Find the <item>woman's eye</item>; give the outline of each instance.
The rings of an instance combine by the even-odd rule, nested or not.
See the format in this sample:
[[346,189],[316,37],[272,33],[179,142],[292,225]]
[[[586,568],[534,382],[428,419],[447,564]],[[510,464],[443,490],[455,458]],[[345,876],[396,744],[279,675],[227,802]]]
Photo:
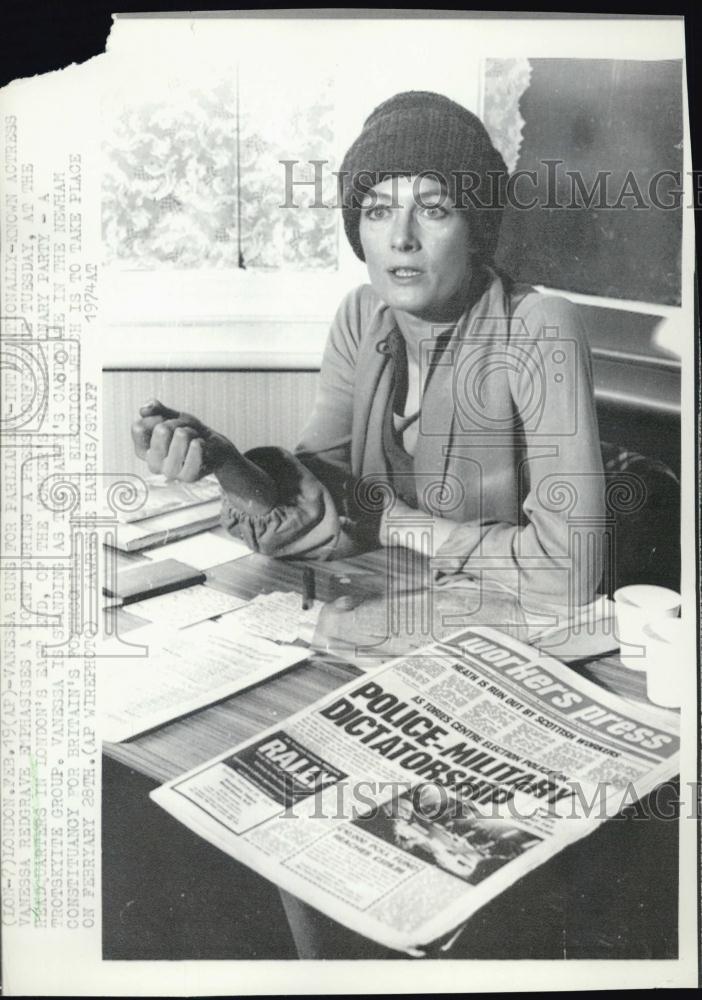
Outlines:
[[386,206],[375,205],[364,210],[365,217],[372,220],[378,220],[386,217],[388,210]]
[[425,218],[434,219],[443,219],[447,214],[446,210],[440,206],[427,206],[422,209],[422,212]]

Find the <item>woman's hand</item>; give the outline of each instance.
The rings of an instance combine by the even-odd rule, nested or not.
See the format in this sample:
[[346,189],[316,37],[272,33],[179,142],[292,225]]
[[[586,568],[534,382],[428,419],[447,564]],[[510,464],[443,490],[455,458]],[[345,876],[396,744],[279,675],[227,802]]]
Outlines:
[[186,482],[194,482],[211,473],[216,472],[239,454],[234,445],[223,436],[213,431],[191,414],[176,411],[155,400],[140,408],[140,417],[132,426],[132,437],[137,455],[146,461],[150,472]]
[[403,501],[396,496],[393,501],[383,509],[379,531],[379,541],[384,548],[394,544],[404,544],[404,528],[405,518],[409,518],[416,524],[419,512],[411,508]]
[[131,433],[137,455],[146,461],[150,472],[185,482],[194,482],[211,473],[215,474],[222,489],[233,505],[251,515],[266,515],[275,505],[278,493],[275,484],[269,475],[239,452],[232,442],[222,435],[212,430],[191,414],[174,410],[155,400],[140,408],[140,417],[132,426]]
[[394,502],[388,507],[384,509],[380,524],[379,537],[380,544],[385,547],[392,545],[400,545],[432,558],[456,527],[455,522],[411,507],[399,498],[395,498]]

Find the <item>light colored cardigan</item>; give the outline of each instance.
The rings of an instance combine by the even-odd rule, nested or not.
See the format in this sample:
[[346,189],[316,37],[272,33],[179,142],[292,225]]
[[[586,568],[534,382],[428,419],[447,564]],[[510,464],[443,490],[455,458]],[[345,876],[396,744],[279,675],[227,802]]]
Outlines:
[[[520,595],[579,604],[591,601],[601,577],[604,518],[604,482],[589,349],[579,310],[563,298],[541,295],[528,286],[509,285],[492,270],[483,295],[459,321],[426,384],[414,461],[414,480],[421,510],[457,524],[434,558],[436,575],[466,574],[496,581]],[[294,456],[278,448],[255,449],[247,454],[280,482],[280,505],[263,518],[249,518],[225,504],[224,523],[256,550],[275,555],[323,559],[338,558],[377,544],[377,510],[388,489],[381,429],[393,377],[383,342],[395,324],[393,313],[367,284],[350,292],[340,305],[325,348],[315,408]],[[435,342],[424,345],[423,364]]]

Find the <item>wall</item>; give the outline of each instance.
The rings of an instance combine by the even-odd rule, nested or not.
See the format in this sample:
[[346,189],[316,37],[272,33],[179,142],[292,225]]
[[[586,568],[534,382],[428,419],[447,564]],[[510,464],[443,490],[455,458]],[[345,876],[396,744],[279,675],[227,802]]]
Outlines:
[[130,424],[137,418],[139,406],[155,397],[167,404],[195,414],[209,425],[226,433],[242,451],[258,445],[274,444],[290,448],[294,446],[313,405],[317,373],[306,371],[108,371],[103,378],[104,449],[103,460],[105,471],[133,472],[142,475],[147,471],[145,464],[134,456],[130,435]]
[[[312,408],[319,365],[328,326],[320,321],[251,320],[234,322],[224,321],[196,327],[170,324],[132,325],[113,331],[104,378],[104,458],[106,470],[144,471],[132,454],[129,429],[141,405],[154,396],[177,409],[192,412],[233,439],[242,450],[266,443],[293,448]],[[679,326],[680,309],[671,308],[655,315],[638,303],[623,304],[568,294],[582,311],[592,350],[601,438],[665,461],[679,474],[680,462],[680,363],[676,356],[687,332]]]

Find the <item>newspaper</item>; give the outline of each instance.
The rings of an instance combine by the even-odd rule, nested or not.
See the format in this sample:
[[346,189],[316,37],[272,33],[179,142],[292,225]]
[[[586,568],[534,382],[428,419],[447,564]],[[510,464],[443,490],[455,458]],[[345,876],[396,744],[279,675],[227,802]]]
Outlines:
[[426,944],[448,934],[512,883],[678,772],[679,730],[677,715],[618,699],[547,656],[493,629],[473,628],[380,667],[305,710],[151,793],[154,800],[204,838],[343,925],[388,947],[418,955]]
[[[638,356],[655,340],[682,364],[682,439],[674,429],[670,453],[683,454],[683,613],[686,624],[686,685],[681,720],[681,777],[688,803],[681,829],[679,953],[665,962],[588,963],[588,985],[625,986],[689,985],[696,980],[696,731],[694,516],[694,193],[684,81],[684,25],[674,18],[586,19],[394,12],[291,11],[269,20],[266,13],[116,18],[99,57],[77,52],[63,70],[32,78],[33,65],[0,92],[0,265],[2,554],[0,565],[3,991],[8,995],[231,994],[298,992],[332,993],[340,987],[336,963],[306,963],[194,961],[187,927],[174,936],[173,961],[105,961],[102,917],[116,889],[104,879],[103,860],[120,834],[103,822],[102,803],[116,792],[102,781],[98,688],[101,669],[132,657],[135,646],[101,614],[106,545],[139,546],[144,531],[131,519],[143,505],[149,470],[131,452],[132,394],[141,405],[161,382],[179,388],[172,401],[189,409],[239,398],[249,444],[278,444],[277,435],[298,433],[311,410],[311,385],[331,319],[344,294],[369,277],[345,241],[339,212],[322,212],[322,236],[312,241],[301,219],[287,241],[272,217],[254,228],[258,266],[239,267],[231,235],[232,119],[193,112],[194,93],[208,100],[225,81],[229,97],[238,67],[275,144],[250,146],[251,159],[277,171],[283,161],[334,157],[333,169],[374,106],[395,93],[413,88],[442,91],[482,115],[488,62],[504,64],[504,88],[495,99],[496,124],[516,163],[524,126],[538,125],[541,110],[519,104],[532,60],[561,60],[563,82],[585,61],[673,65],[682,80],[682,128],[676,156],[682,157],[683,215],[679,306],[587,294],[571,296],[604,317],[621,316],[622,349]],[[344,985],[364,992],[456,988],[434,963],[392,963]],[[15,51],[34,51],[36,38],[83,36],[83,14],[62,4],[60,28],[26,14],[33,44],[15,43],[12,17],[6,38]],[[193,193],[194,213],[177,233],[167,232],[157,260],[142,232],[180,203],[176,183]],[[582,964],[557,962],[544,969],[519,967],[519,983],[532,990],[582,985]],[[559,244],[553,257],[583,259],[609,239],[609,219],[647,215],[626,199],[620,209],[601,212],[590,245]],[[515,966],[507,961],[468,966],[471,989],[514,989]],[[181,124],[196,153],[179,176],[154,129],[175,133]],[[595,377],[606,404],[615,400],[627,356],[618,357],[618,340]],[[644,130],[673,116],[654,92],[635,116]],[[124,154],[132,178],[120,186],[105,167],[105,148]],[[288,364],[307,388],[287,403],[277,389]],[[264,211],[280,202],[278,185],[246,200]],[[573,138],[586,150],[593,122],[586,114],[575,123]],[[666,373],[650,368],[640,395],[653,398]],[[314,130],[315,148],[299,153],[295,129]],[[362,581],[366,570],[329,563],[324,568]],[[677,250],[648,277],[659,280],[673,270]],[[161,811],[141,799],[129,803],[149,820]],[[165,850],[158,875],[166,885],[173,872]],[[114,133],[129,108],[124,151]],[[617,136],[615,152],[637,152],[631,139]],[[118,255],[125,244],[141,255],[136,264]],[[416,929],[400,933],[415,947],[422,937]],[[632,336],[632,315],[651,333]],[[300,266],[304,254],[315,257],[315,271]],[[400,774],[398,762],[383,760],[383,769]],[[537,844],[522,856],[539,858]],[[203,246],[209,265],[197,265]],[[358,754],[373,752],[357,739]]]

